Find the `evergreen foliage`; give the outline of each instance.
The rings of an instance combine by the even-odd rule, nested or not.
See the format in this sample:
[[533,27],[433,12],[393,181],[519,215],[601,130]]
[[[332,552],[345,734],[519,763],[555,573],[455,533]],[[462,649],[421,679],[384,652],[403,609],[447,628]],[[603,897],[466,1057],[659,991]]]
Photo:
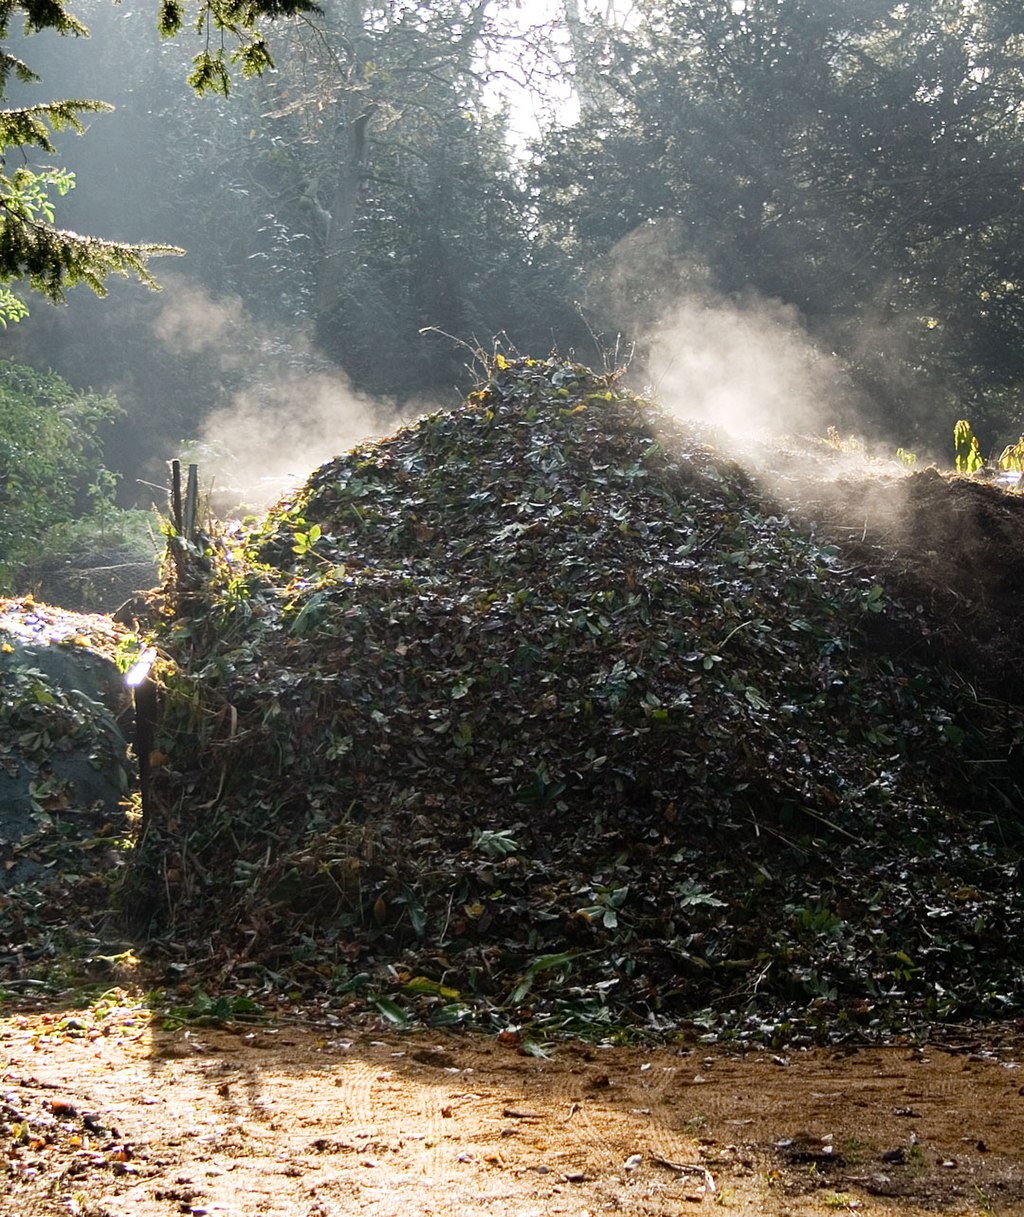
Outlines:
[[[150,257],[184,252],[173,246],[153,243],[135,244],[99,239],[56,227],[51,191],[64,196],[74,185],[74,175],[50,167],[22,165],[12,172],[0,172],[0,326],[22,318],[28,309],[7,285],[23,281],[54,303],[64,302],[66,289],[82,282],[103,296],[105,280],[112,274],[135,278],[150,287],[157,287],[147,265]],[[259,24],[262,19],[316,11],[310,0],[204,0],[195,7],[194,27],[207,41],[195,58],[187,81],[198,94],[229,92],[231,64],[237,64],[244,75],[255,75],[274,65]],[[69,128],[83,132],[82,115],[111,109],[99,100],[56,100],[27,107],[0,110],[0,154],[34,147],[52,155],[51,132]],[[27,34],[48,29],[65,36],[87,37],[89,29],[68,10],[62,0],[0,0],[0,38],[7,37],[13,15],[22,10]],[[35,80],[37,75],[21,59],[0,46],[0,98],[12,76],[23,83]],[[178,0],[162,0],[157,19],[161,34],[169,38],[182,30],[189,10]],[[234,49],[229,51],[226,36],[233,38]]]

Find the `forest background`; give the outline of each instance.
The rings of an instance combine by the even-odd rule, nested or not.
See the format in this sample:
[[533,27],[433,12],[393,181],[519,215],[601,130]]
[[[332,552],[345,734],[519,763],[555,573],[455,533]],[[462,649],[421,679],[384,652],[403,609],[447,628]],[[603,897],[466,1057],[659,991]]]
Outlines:
[[185,256],[151,265],[164,290],[112,278],[105,300],[79,286],[58,309],[38,301],[0,336],[5,368],[0,455],[8,522],[0,529],[0,574],[9,592],[44,528],[149,503],[171,456],[195,457],[224,480],[275,488],[356,441],[436,404],[451,404],[472,379],[472,349],[564,354],[597,366],[630,362],[630,377],[688,416],[822,434],[828,425],[857,431],[883,448],[947,454],[954,421],[970,417],[987,450],[997,451],[1024,429],[1024,12],[1011,0],[736,0],[530,5],[515,0],[364,3],[340,0],[268,24],[274,67],[252,76],[233,71],[228,96],[195,74],[195,56],[210,45],[187,24],[174,39],[160,36],[157,7],[82,0],[73,9],[92,37],[9,30],[6,46],[41,78],[28,84],[7,73],[3,104],[18,107],[64,98],[103,98],[115,111],[86,115],[88,131],[54,134],[52,153],[7,139],[6,166],[74,172],[77,186],[55,200],[57,225],[112,240],[181,246]]

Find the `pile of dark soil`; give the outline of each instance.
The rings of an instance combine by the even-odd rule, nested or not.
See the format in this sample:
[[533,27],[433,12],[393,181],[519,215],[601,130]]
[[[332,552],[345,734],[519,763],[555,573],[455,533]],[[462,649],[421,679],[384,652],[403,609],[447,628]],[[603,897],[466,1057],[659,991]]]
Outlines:
[[948,476],[932,467],[906,476],[844,476],[828,481],[796,481],[791,488],[797,513],[842,544],[845,553],[867,565],[908,604],[918,607],[928,629],[902,641],[924,657],[956,667],[982,688],[1010,699],[1019,698],[1018,672],[1024,659],[1024,495],[977,477]]
[[1006,958],[1006,946],[1024,927],[1020,881],[1020,717],[1006,701],[982,696],[949,659],[905,644],[945,630],[943,601],[892,595],[911,584],[887,577],[788,517],[700,433],[582,368],[559,361],[501,361],[469,401],[324,465],[254,533],[178,550],[179,580],[168,589],[157,640],[168,658],[152,805],[124,902],[137,920],[174,939],[178,969],[216,966],[220,983],[281,984],[450,1024],[487,1010],[564,1029],[613,1018],[660,1025],[695,1016],[709,1025],[872,1027],[1018,1011],[1024,961]]

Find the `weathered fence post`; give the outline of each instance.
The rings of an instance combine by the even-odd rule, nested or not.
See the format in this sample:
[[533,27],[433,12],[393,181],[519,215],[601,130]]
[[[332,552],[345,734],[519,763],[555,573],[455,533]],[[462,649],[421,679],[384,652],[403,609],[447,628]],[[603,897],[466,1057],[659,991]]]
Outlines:
[[181,537],[183,529],[182,502],[181,471],[181,461],[174,458],[170,463],[171,467],[171,510],[172,522],[176,533]]
[[191,463],[188,467],[186,490],[183,514],[183,527],[185,539],[190,542],[194,541],[197,529],[198,507],[198,466]]
[[134,747],[138,761],[142,819],[141,832],[143,836],[152,823],[153,813],[151,790],[152,757],[158,714],[158,699],[156,682],[149,675],[157,653],[154,648],[147,648],[125,676],[125,683],[132,693],[135,716]]

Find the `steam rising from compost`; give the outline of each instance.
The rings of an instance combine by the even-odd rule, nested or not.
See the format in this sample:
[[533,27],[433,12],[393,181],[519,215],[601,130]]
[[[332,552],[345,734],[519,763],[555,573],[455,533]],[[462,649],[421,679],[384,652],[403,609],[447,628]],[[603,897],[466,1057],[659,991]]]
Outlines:
[[844,363],[809,332],[797,307],[748,289],[730,294],[715,289],[711,270],[689,247],[688,235],[680,222],[667,218],[641,225],[622,238],[589,278],[589,294],[602,321],[634,335],[645,356],[640,370],[654,398],[679,418],[710,426],[736,437],[749,456],[748,440],[795,434],[823,436],[831,426],[858,429],[858,396]]
[[186,445],[182,455],[199,463],[204,484],[212,484],[218,499],[261,509],[306,478],[313,469],[362,440],[394,426],[394,412],[354,392],[341,370],[316,357],[308,344],[292,336],[286,341],[255,324],[237,297],[215,299],[202,289],[167,275],[168,301],[154,323],[154,333],[170,352],[184,356],[203,354],[214,357],[224,372],[243,382],[228,405],[214,410],[205,420],[198,444]]
[[231,488],[237,487],[260,504],[266,504],[305,479],[314,468],[382,429],[374,417],[372,404],[356,397],[340,373],[303,374],[297,371],[292,376],[286,372],[252,390],[240,392],[229,407],[215,412],[205,421],[203,439],[213,453],[224,452],[229,462],[225,471],[233,477]]
[[721,428],[738,438],[808,432],[821,435],[847,413],[853,396],[839,360],[821,351],[809,338],[794,307],[750,293],[737,301],[699,296],[679,300],[666,314],[649,343],[648,372],[656,398],[679,416]]
[[216,352],[223,368],[240,366],[242,361],[239,340],[249,326],[242,302],[236,297],[226,297],[216,301],[202,288],[177,275],[165,274],[162,280],[166,291],[166,302],[154,322],[154,334],[172,354],[191,355],[203,352]]
[[[157,339],[175,356],[209,358],[235,386],[229,403],[208,413],[197,443],[185,444],[179,455],[198,462],[204,483],[214,490],[217,510],[262,509],[304,480],[313,469],[365,439],[394,429],[397,413],[356,393],[341,370],[317,356],[301,337],[286,339],[253,321],[238,296],[216,298],[187,280],[167,275],[167,301],[152,326]],[[691,275],[688,294],[648,316],[646,373],[654,397],[677,416],[712,427],[737,441],[741,460],[758,460],[750,441],[777,443],[784,435],[822,438],[831,426],[847,425],[854,417],[855,393],[840,361],[811,340],[795,307],[749,292],[736,299],[713,293],[699,275]],[[653,234],[655,250],[631,248],[632,257],[623,257],[625,279],[633,279],[661,244],[660,234]]]

